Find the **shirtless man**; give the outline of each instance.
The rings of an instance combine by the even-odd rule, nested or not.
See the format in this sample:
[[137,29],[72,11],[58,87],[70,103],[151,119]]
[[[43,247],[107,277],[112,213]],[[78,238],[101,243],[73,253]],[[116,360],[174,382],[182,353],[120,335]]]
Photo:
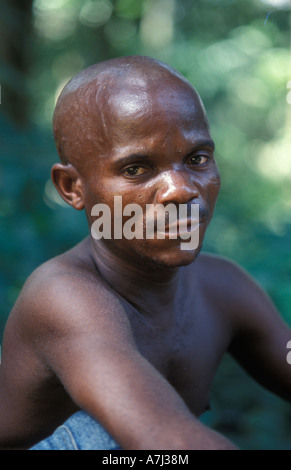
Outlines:
[[223,355],[229,351],[248,372],[264,386],[291,402],[291,369],[286,359],[286,346],[291,337],[290,328],[283,323],[270,300],[246,273],[230,261],[200,253],[205,231],[213,213],[220,186],[220,179],[214,156],[214,149],[204,108],[196,91],[181,75],[166,65],[150,58],[136,56],[111,60],[86,69],[66,86],[59,99],[54,116],[54,133],[61,162],[52,167],[52,178],[62,198],[76,210],[85,209],[90,227],[96,218],[91,215],[92,206],[100,202],[113,209],[114,195],[122,196],[123,205],[136,202],[144,209],[147,204],[200,204],[200,240],[197,249],[181,250],[180,239],[95,239],[90,236],[70,251],[41,265],[28,279],[8,320],[5,330],[0,371],[0,442],[3,449],[30,448],[51,434],[61,424],[81,409],[107,431],[122,449],[236,449],[229,440],[202,424],[198,417],[207,409],[213,378]]

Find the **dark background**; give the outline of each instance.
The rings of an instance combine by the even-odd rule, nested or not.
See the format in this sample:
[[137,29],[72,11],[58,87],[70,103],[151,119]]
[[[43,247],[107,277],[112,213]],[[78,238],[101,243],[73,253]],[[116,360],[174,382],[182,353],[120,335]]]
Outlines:
[[[291,2],[264,0],[1,0],[0,7],[0,73],[1,87],[0,146],[1,150],[0,171],[0,331],[1,335],[8,315],[27,277],[39,264],[71,247],[89,233],[84,214],[64,206],[50,182],[50,167],[57,159],[51,132],[51,118],[56,98],[62,87],[71,77],[83,68],[99,61],[122,55],[138,54],[149,55],[165,61],[178,69],[196,86],[206,106],[217,151],[216,155],[222,175],[222,189],[213,221],[206,238],[204,249],[230,258],[244,267],[268,293],[287,322],[291,325],[291,298],[290,279],[291,257],[291,139],[290,135],[291,113],[291,85],[290,48]],[[227,357],[217,375],[212,394],[212,410],[205,415],[204,421],[228,436],[244,449],[291,449],[291,407],[258,386]]]

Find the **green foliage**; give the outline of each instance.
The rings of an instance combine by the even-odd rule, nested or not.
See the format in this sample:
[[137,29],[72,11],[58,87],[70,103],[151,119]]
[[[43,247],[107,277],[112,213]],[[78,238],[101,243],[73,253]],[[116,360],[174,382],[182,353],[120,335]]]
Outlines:
[[[290,149],[291,105],[287,103],[288,82],[290,78],[290,10],[278,10],[259,0],[49,0],[34,0],[30,25],[19,20],[22,16],[11,1],[4,0],[0,6],[1,52],[0,65],[2,92],[0,127],[1,160],[0,175],[0,229],[1,255],[0,289],[1,303],[0,326],[2,331],[7,317],[26,278],[39,264],[71,247],[88,233],[84,214],[64,207],[49,181],[50,168],[57,158],[51,134],[51,118],[56,97],[67,80],[83,68],[96,62],[121,55],[140,54],[154,56],[171,64],[184,74],[199,90],[206,107],[217,148],[217,156],[222,178],[222,189],[215,216],[207,234],[204,249],[229,257],[244,266],[267,291],[287,322],[291,325],[290,254],[291,232]],[[204,419],[231,437],[244,448],[290,448],[290,408],[257,386],[227,358],[221,368],[214,387],[213,410]],[[15,49],[23,64],[20,70],[15,59]],[[14,33],[24,27],[25,35]],[[23,94],[29,107],[23,107]],[[14,39],[25,37],[25,42]]]

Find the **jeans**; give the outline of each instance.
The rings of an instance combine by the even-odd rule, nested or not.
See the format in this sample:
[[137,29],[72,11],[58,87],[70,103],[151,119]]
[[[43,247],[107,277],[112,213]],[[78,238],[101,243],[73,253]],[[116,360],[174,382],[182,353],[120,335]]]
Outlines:
[[53,434],[31,448],[30,450],[121,450],[120,446],[112,438],[104,429],[100,424],[93,419],[86,413],[81,410],[70,417],[64,424],[57,428]]

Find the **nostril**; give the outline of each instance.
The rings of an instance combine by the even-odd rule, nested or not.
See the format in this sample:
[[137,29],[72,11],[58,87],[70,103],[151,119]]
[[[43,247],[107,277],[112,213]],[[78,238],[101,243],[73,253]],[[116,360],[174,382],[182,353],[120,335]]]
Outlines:
[[164,177],[156,193],[156,201],[163,204],[168,203],[174,203],[179,204],[188,203],[193,200],[198,199],[200,194],[198,187],[191,181],[180,174],[180,175],[175,174],[174,176],[168,174],[163,176]]

